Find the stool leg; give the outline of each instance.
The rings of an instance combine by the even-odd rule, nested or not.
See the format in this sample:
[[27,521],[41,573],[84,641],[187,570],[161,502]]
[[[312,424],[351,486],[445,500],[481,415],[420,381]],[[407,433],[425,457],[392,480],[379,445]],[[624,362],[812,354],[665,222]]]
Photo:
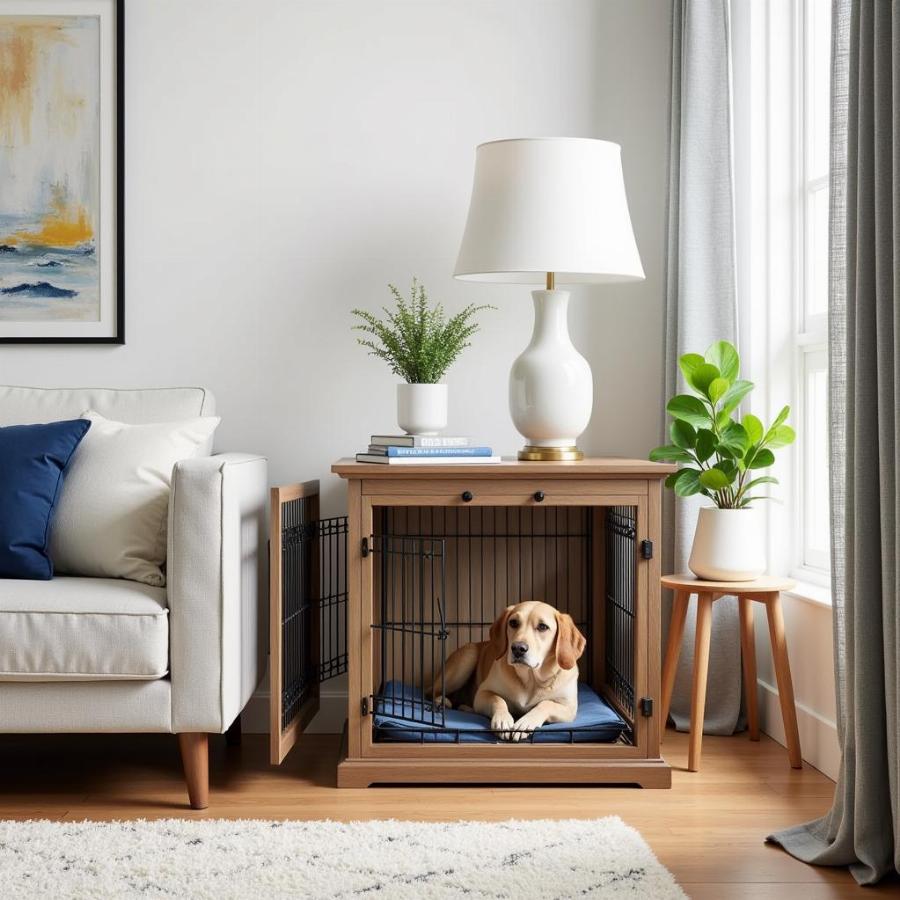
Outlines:
[[752,599],[746,596],[739,596],[739,602],[741,645],[749,734],[751,741],[759,741],[758,700],[757,675],[755,653],[754,623]]
[[690,593],[683,591],[676,591],[674,597],[665,658],[663,668],[662,684],[661,735],[665,730],[669,713],[684,629],[689,601]]
[[694,655],[692,704],[691,711],[691,730],[689,748],[689,770],[696,772],[699,768],[703,731],[708,670],[708,665],[711,631],[713,595],[708,593],[698,593],[698,601]]
[[790,763],[793,768],[803,768],[792,681],[785,635],[784,623],[780,599],[780,594],[776,592],[766,596],[766,605],[771,644],[776,677]]

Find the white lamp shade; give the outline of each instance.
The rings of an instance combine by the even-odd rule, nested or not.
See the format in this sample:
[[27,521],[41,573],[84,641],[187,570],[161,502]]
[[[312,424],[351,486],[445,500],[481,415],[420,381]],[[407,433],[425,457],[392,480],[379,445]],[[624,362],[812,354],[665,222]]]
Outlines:
[[455,271],[456,278],[475,281],[510,283],[541,283],[548,272],[554,272],[558,283],[633,281],[645,278],[632,229],[625,190],[619,144],[600,140],[576,138],[528,138],[488,142],[477,147],[473,189],[467,222]]

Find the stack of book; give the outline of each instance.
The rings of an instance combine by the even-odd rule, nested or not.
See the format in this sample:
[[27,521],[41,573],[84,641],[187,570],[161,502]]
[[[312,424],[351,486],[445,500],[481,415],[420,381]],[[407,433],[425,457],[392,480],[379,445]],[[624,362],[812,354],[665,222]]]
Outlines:
[[357,462],[402,465],[492,464],[501,462],[500,456],[494,455],[490,447],[473,445],[468,438],[456,436],[433,436],[403,435],[395,436],[373,435],[367,452],[357,453],[356,458]]

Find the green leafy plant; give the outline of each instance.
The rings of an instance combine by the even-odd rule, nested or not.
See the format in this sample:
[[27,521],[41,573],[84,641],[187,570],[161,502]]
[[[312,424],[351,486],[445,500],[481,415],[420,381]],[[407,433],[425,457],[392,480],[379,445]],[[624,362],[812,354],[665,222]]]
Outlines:
[[761,485],[778,483],[775,477],[755,474],[771,466],[775,460],[773,450],[787,446],[795,440],[795,432],[786,422],[791,407],[785,405],[767,430],[756,415],[747,413],[738,421],[733,415],[742,401],[754,388],[753,383],[739,378],[740,359],[735,346],[725,341],[712,343],[704,356],[694,353],[684,354],[679,361],[679,367],[692,394],[678,394],[669,401],[666,409],[673,419],[670,428],[671,443],[654,449],[650,454],[650,460],[683,463],[684,467],[667,478],[665,484],[681,497],[702,494],[709,498],[721,509],[741,509],[766,496],[751,493]]
[[358,338],[358,343],[369,350],[369,354],[385,361],[396,375],[413,384],[429,384],[439,382],[447,370],[470,344],[470,338],[479,330],[479,326],[473,319],[478,312],[495,307],[471,304],[447,320],[441,303],[430,304],[424,286],[413,278],[410,300],[405,299],[394,285],[388,285],[396,303],[393,310],[383,307],[385,318],[381,319],[366,310],[356,308],[351,311],[361,321],[352,328],[371,336],[366,338]]

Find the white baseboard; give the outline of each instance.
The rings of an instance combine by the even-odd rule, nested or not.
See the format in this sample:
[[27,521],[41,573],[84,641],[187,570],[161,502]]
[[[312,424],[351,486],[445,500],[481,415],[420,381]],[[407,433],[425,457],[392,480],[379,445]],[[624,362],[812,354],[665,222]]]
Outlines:
[[[306,733],[331,734],[338,734],[342,733],[347,711],[347,693],[343,691],[328,692],[324,688],[320,693],[320,711],[306,729]],[[259,691],[253,695],[241,714],[242,732],[269,734],[269,691]]]
[[[810,708],[798,702],[796,708],[802,755],[804,760],[833,780],[837,779],[841,754],[835,722],[824,717]],[[784,746],[786,742],[777,688],[761,679],[758,681],[759,691],[760,726],[763,731]]]

